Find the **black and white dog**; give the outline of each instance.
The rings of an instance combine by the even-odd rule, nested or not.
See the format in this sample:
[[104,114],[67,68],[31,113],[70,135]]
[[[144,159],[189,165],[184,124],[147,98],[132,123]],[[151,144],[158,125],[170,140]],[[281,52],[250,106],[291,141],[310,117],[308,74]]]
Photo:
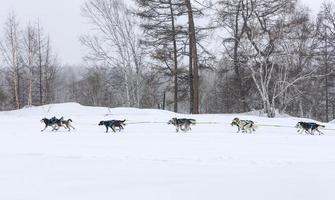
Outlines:
[[236,132],[240,132],[241,129],[243,133],[246,133],[248,130],[250,134],[251,132],[255,131],[256,127],[255,123],[253,121],[249,120],[241,120],[238,118],[234,118],[232,122],[231,121],[231,126],[235,126],[234,125],[238,127],[238,131]]
[[107,121],[100,121],[98,125],[100,126],[103,125],[106,127],[106,133],[108,132],[108,128],[111,128],[113,132],[116,132],[116,128],[120,129],[119,130],[119,133],[123,128],[124,130],[125,122],[127,120],[111,120]]
[[191,130],[191,125],[195,125],[196,124],[196,120],[192,119],[182,118],[173,118],[167,122],[169,123],[167,124],[171,124],[175,126],[176,128],[176,132],[179,132],[179,129],[185,132]]
[[42,130],[40,131],[44,131],[48,126],[50,126],[52,127],[52,131],[56,131],[61,127],[67,128],[69,132],[71,129],[69,128],[76,129],[71,125],[72,119],[64,120],[62,116],[60,119],[59,119],[54,116],[50,119],[44,118],[40,122],[45,124],[45,128]]
[[305,132],[305,133],[309,134],[314,135],[314,131],[316,131],[320,134],[319,135],[323,134],[321,135],[325,134],[323,133],[318,129],[321,128],[326,128],[324,127],[326,126],[322,125],[312,122],[298,122],[295,127],[299,129],[297,131],[300,135],[304,130]]

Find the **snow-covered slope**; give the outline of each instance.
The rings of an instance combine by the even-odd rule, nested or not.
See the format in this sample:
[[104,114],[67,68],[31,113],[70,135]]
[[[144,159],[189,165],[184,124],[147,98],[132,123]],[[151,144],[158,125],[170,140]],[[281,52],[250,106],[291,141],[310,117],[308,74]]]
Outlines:
[[[335,179],[335,136],[334,132],[335,124],[326,124],[325,136],[298,135],[293,127],[300,119],[288,117],[269,119],[248,114],[242,115],[182,115],[160,110],[127,108],[108,108],[88,107],[73,103],[66,103],[30,108],[7,112],[0,112],[0,123],[2,128],[0,134],[0,199],[9,200],[15,199],[34,200],[87,200],[134,199],[139,200],[192,199],[229,199],[286,200],[333,199],[335,195],[334,185]],[[73,119],[76,130],[69,133],[63,129],[57,132],[46,131],[40,132],[43,126],[39,121],[44,117],[55,116]],[[200,123],[193,127],[191,133],[175,133],[174,127],[167,125],[166,121],[175,116],[180,117],[192,117]],[[236,133],[236,128],[228,125],[235,116],[253,120],[260,125],[255,134]],[[105,128],[97,125],[99,121],[107,119],[126,119],[129,123],[121,133],[105,133]]]

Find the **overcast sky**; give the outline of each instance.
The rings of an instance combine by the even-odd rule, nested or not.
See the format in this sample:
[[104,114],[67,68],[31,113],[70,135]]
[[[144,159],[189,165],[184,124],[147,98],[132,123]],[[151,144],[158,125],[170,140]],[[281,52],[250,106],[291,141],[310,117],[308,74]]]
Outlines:
[[[80,13],[80,7],[86,0],[0,0],[0,29],[3,24],[10,11],[14,11],[18,17],[19,23],[24,25],[28,22],[36,22],[38,19],[45,30],[50,36],[54,50],[56,51],[60,60],[64,64],[77,64],[81,62],[81,58],[84,50],[81,46],[78,37],[89,30],[88,26],[85,22],[85,20]],[[300,4],[305,4],[310,7],[313,12],[316,13],[321,5],[322,0],[300,0]]]

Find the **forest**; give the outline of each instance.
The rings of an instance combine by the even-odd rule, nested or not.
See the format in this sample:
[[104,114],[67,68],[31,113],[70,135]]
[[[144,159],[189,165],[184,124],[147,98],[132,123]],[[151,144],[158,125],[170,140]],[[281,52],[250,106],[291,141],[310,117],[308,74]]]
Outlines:
[[158,108],[183,113],[239,113],[256,111],[269,117],[274,117],[281,113],[328,122],[335,119],[335,79],[333,71],[335,62],[335,3],[324,1],[316,16],[313,16],[311,10],[301,5],[295,0],[135,0],[131,1],[115,0],[87,0],[81,7],[81,15],[91,29],[78,38],[87,52],[82,56],[83,62],[73,66],[63,64],[52,47],[52,38],[38,21],[22,25],[14,10],[8,13],[6,22],[0,26],[0,110],[10,110],[61,102],[77,102],[84,105],[114,107]]

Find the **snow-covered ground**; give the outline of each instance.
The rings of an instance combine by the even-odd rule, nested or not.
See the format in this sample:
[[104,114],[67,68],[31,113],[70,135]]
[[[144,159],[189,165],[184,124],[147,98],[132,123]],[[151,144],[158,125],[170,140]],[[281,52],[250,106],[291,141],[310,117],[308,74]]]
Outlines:
[[[298,135],[293,127],[299,119],[287,117],[270,119],[250,115],[191,115],[201,123],[194,126],[191,133],[176,133],[174,127],[165,123],[172,117],[188,116],[165,111],[127,108],[117,108],[113,109],[82,106],[74,103],[69,103],[29,108],[8,112],[0,112],[1,131],[0,136],[0,200],[121,200],[125,199],[138,200],[201,200],[236,200],[278,200],[333,200],[335,196],[335,130],[324,130],[325,136]],[[57,132],[51,132],[49,127],[44,133],[39,131],[44,127],[40,122],[41,118],[55,116],[73,119],[76,130],[69,133],[63,129]],[[253,120],[260,125],[255,134],[236,133],[236,128],[228,125],[235,116]],[[105,133],[105,128],[97,125],[99,121],[107,119],[127,119],[129,123],[121,133]],[[325,124],[328,129],[335,129],[335,124]],[[263,125],[278,125],[283,127],[261,126]],[[155,122],[153,123],[136,123],[134,122]],[[219,122],[210,124],[205,122]]]

